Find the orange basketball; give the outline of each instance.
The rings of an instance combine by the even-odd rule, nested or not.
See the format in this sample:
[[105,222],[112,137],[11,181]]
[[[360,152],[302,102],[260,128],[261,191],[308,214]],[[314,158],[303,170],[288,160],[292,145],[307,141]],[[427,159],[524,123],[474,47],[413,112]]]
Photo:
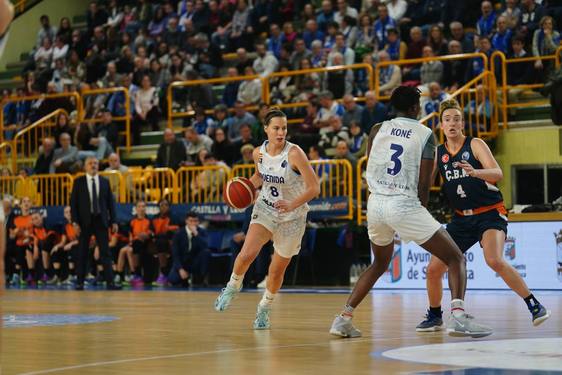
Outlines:
[[235,177],[227,182],[224,191],[224,200],[226,204],[233,208],[239,209],[243,209],[251,205],[255,198],[256,194],[256,190],[250,180],[246,178],[242,177]]

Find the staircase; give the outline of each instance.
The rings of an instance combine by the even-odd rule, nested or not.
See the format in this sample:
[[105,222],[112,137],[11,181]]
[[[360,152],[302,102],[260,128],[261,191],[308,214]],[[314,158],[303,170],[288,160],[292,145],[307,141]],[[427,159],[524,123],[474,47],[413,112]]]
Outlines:
[[522,128],[542,126],[548,126],[552,125],[550,114],[550,104],[548,104],[548,98],[546,98],[534,91],[529,90],[523,93],[519,100],[520,103],[526,103],[544,101],[545,104],[534,105],[527,107],[517,108],[515,115],[508,115],[509,120],[508,125],[509,128]]

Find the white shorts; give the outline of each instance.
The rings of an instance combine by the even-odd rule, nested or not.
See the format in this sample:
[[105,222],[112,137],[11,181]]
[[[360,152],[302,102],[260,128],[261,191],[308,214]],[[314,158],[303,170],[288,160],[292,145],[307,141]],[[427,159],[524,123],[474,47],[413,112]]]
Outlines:
[[403,242],[408,242],[412,241],[418,244],[422,244],[431,238],[442,226],[421,204],[418,200],[399,198],[401,199],[376,197],[372,193],[369,198],[367,210],[368,233],[370,241],[376,245],[381,246],[385,246],[393,242],[395,232],[397,232]]
[[272,233],[272,240],[275,252],[285,258],[290,258],[298,254],[301,248],[301,244],[306,228],[306,215],[300,216],[294,219],[281,221],[269,213],[257,209],[255,205],[250,223],[251,224],[259,224],[263,226]]

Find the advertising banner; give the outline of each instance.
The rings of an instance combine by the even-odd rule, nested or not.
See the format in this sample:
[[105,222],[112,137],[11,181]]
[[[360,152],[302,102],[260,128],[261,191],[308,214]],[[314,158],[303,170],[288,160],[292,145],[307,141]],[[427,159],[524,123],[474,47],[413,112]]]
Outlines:
[[[509,224],[508,233],[504,249],[504,258],[516,269],[526,282],[530,289],[562,290],[562,222],[515,222]],[[394,255],[389,269],[377,284],[376,288],[406,289],[415,288],[426,288],[425,281],[430,254],[412,242],[405,244],[396,237]],[[509,290],[503,279],[487,266],[480,244],[475,244],[465,255],[467,262],[467,289],[502,289]],[[443,279],[444,288],[447,287],[447,273]]]

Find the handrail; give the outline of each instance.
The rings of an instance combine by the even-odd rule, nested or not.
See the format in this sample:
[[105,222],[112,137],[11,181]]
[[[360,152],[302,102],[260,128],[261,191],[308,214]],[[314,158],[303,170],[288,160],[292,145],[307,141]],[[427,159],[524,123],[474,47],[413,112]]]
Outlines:
[[[11,155],[12,159],[12,164],[15,168],[17,165],[17,146],[19,142],[20,138],[21,138],[35,129],[38,128],[46,122],[54,118],[56,119],[62,112],[68,116],[67,111],[61,108],[58,109],[43,117],[18,132],[14,137],[12,141],[12,151]],[[38,137],[37,141],[41,140]],[[37,151],[39,147],[36,147]]]
[[508,103],[508,90],[512,88],[525,89],[534,89],[544,87],[544,83],[509,85],[507,82],[507,64],[514,63],[528,62],[542,60],[554,60],[556,69],[560,67],[561,63],[562,46],[560,46],[553,55],[535,56],[530,56],[521,58],[507,59],[504,53],[500,51],[493,52],[490,58],[490,70],[494,75],[494,79],[496,73],[494,68],[496,59],[500,58],[500,69],[501,79],[500,81],[502,98],[501,103],[494,103],[501,108],[503,128],[507,128],[508,117],[507,113],[509,108],[514,108],[525,107],[533,105],[540,105],[547,104],[548,100],[544,100],[522,103]]
[[478,57],[482,58],[484,63],[484,71],[488,71],[488,57],[484,53],[480,52],[475,52],[471,53],[461,54],[441,56],[436,56],[429,58],[424,57],[420,58],[400,60],[385,61],[377,63],[374,70],[374,88],[375,94],[378,100],[385,100],[389,98],[388,96],[381,96],[379,92],[380,82],[380,74],[379,72],[381,67],[392,65],[411,65],[418,64],[431,61],[442,61],[459,60],[470,59]]
[[[7,148],[8,149],[9,147],[10,153],[14,153],[14,148],[12,142],[8,141],[7,141],[5,142],[0,143],[0,166],[6,165],[7,167],[9,159],[8,154]],[[16,165],[12,164],[10,168],[11,171],[15,173],[16,171],[15,172]]]
[[40,99],[52,99],[68,97],[74,97],[76,101],[76,108],[79,112],[80,101],[80,97],[79,93],[75,92],[69,92],[53,94],[44,94],[25,96],[17,96],[13,95],[4,99],[0,104],[0,142],[4,141],[4,108],[7,103],[29,101]]
[[106,88],[96,89],[91,89],[83,90],[82,93],[80,103],[80,112],[81,116],[79,116],[80,122],[90,122],[92,123],[101,122],[101,118],[85,118],[84,103],[85,97],[89,95],[104,94],[110,94],[114,93],[123,92],[125,97],[125,116],[119,116],[113,117],[113,120],[120,121],[125,121],[125,132],[126,146],[127,152],[130,152],[131,146],[131,119],[130,96],[128,88],[119,86],[121,87]]
[[194,86],[202,84],[225,83],[240,81],[250,81],[256,79],[260,79],[262,82],[262,99],[265,103],[266,100],[263,89],[264,84],[264,77],[257,75],[252,75],[248,76],[226,77],[206,79],[202,79],[189,81],[177,81],[169,84],[167,88],[167,102],[168,120],[167,127],[170,128],[172,127],[174,117],[186,117],[187,112],[174,113],[172,109],[173,109],[173,89],[180,87]]

